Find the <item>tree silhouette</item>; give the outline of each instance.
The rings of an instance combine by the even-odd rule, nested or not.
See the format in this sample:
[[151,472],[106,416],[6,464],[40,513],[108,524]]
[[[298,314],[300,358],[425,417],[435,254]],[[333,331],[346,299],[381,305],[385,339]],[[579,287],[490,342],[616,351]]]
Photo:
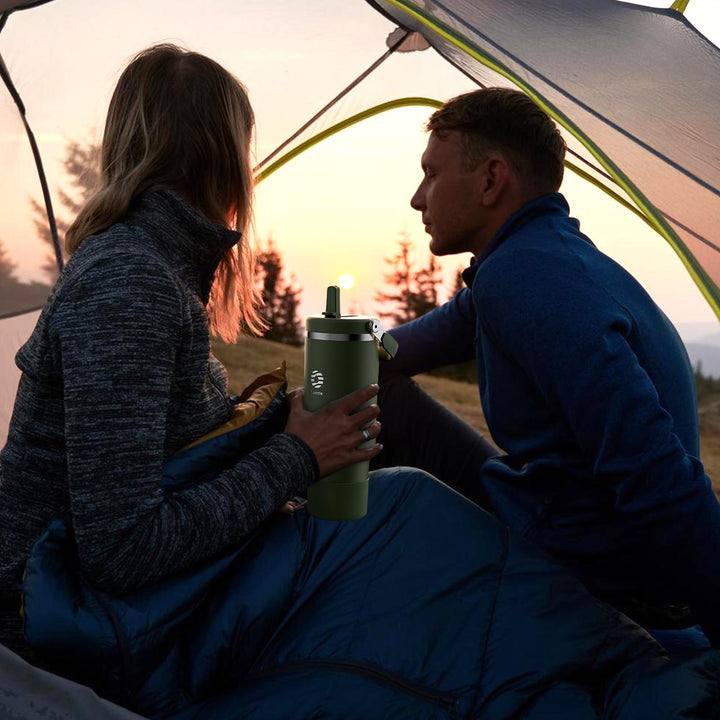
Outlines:
[[385,262],[391,267],[391,271],[384,274],[385,281],[392,289],[388,292],[378,291],[374,298],[377,302],[394,305],[392,311],[379,311],[380,316],[389,318],[396,324],[402,324],[413,319],[413,268],[410,253],[411,243],[406,232],[402,232],[398,241],[399,249],[395,255],[389,258],[385,258]]
[[[300,344],[301,327],[297,313],[301,291],[295,285],[294,277],[289,283],[282,279],[282,260],[271,239],[267,248],[256,256],[257,278],[266,304],[263,313],[269,325],[265,338],[292,344]],[[66,231],[83,206],[96,190],[100,181],[101,145],[90,140],[79,142],[74,140],[68,143],[63,164],[69,180],[68,191],[58,189],[58,196],[63,214],[57,213],[56,222],[62,246]],[[31,199],[36,231],[49,248],[42,269],[54,282],[58,273],[54,247],[44,206]]]
[[1,240],[0,242],[0,288],[10,284],[19,282],[15,276],[16,265],[10,258]]
[[37,282],[23,283],[16,275],[16,266],[2,242],[0,240],[0,317],[6,316],[39,307],[44,303],[51,289],[49,285]]
[[439,305],[438,289],[442,282],[440,271],[440,267],[433,255],[430,255],[428,263],[426,267],[419,270],[415,275],[416,289],[413,299],[413,305],[412,309],[415,317],[418,317],[431,311]]
[[[98,186],[100,177],[100,144],[87,140],[83,142],[72,141],[68,144],[63,162],[70,186],[70,193],[58,188],[58,195],[62,208],[69,214],[65,217],[57,214],[56,221],[62,249],[66,231],[80,210]],[[54,246],[47,219],[45,207],[31,198],[34,221],[38,234],[49,247],[42,269],[53,282],[57,278],[58,272]]]
[[466,287],[465,283],[462,276],[463,268],[459,267],[456,272],[454,284],[450,297],[455,297],[462,289]]
[[716,378],[711,376],[707,376],[703,374],[702,363],[698,360],[694,368],[694,372],[697,400],[702,401],[712,396],[720,394],[720,378]]
[[403,324],[423,315],[439,305],[438,287],[441,283],[440,269],[435,259],[431,254],[427,266],[416,271],[411,256],[411,243],[406,232],[402,232],[398,241],[399,251],[393,256],[384,260],[391,267],[391,271],[383,275],[385,280],[391,289],[387,292],[377,291],[374,299],[378,302],[393,306],[391,310],[378,312],[381,316],[389,318],[396,324]]
[[284,281],[282,257],[270,238],[266,247],[256,254],[256,277],[265,305],[260,311],[268,324],[268,329],[263,335],[267,339],[294,345],[301,345],[301,322],[298,316],[298,308],[300,300],[301,290],[295,286],[295,279],[293,275],[290,282]]

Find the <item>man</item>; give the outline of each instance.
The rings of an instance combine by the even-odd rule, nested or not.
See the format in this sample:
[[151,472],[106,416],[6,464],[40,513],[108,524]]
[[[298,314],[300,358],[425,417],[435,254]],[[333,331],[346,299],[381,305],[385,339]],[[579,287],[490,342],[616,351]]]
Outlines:
[[[590,590],[650,627],[659,625],[656,609],[681,601],[690,607],[692,616],[668,619],[681,625],[699,622],[713,645],[720,645],[720,508],[700,462],[697,411],[692,370],[676,330],[639,284],[581,233],[559,189],[562,180],[565,145],[553,121],[523,93],[493,87],[454,98],[429,119],[429,141],[422,159],[423,178],[411,201],[430,236],[430,250],[437,255],[471,252],[475,258],[462,275],[467,286],[444,306],[391,332],[401,347],[394,362],[386,363],[379,400],[386,453],[382,463],[418,464],[497,515],[510,527],[563,562]],[[408,376],[475,357],[482,406],[492,437],[506,454],[501,455],[467,426],[425,395],[412,383],[391,376]]]

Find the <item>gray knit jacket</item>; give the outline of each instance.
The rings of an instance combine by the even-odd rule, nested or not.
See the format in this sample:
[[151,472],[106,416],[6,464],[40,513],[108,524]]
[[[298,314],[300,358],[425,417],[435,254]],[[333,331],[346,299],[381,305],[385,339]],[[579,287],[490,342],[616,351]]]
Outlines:
[[[0,458],[0,588],[6,595],[18,590],[29,551],[50,520],[63,512],[71,512],[82,568],[96,586],[112,593],[140,587],[206,559],[241,539],[291,496],[302,494],[318,476],[317,461],[308,446],[293,434],[277,434],[267,443],[209,481],[166,495],[160,487],[162,459],[229,419],[231,411],[225,368],[211,355],[206,305],[213,276],[223,252],[239,240],[239,234],[210,222],[172,191],[146,193],[131,209],[125,221],[87,239],[69,261],[43,311],[31,337],[15,357],[22,374],[7,441]],[[13,646],[6,605],[4,632],[0,624],[0,641]]]

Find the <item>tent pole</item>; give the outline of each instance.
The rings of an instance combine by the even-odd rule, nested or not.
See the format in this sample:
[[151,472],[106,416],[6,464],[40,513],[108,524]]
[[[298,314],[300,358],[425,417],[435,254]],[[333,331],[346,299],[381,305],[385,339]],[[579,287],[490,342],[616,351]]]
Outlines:
[[672,5],[670,9],[678,12],[682,14],[684,13],[688,5],[690,0],[675,0]]
[[342,98],[361,82],[391,55],[405,40],[412,33],[409,30],[397,41],[379,58],[327,104],[305,123],[294,133],[282,143],[259,163],[252,169],[255,175],[272,159]]
[[[0,75],[19,110],[32,150],[41,185],[57,263],[59,271],[63,270],[64,263],[48,186],[39,150],[35,137],[27,120],[25,107],[11,79],[1,54],[0,55]],[[8,13],[4,13],[2,17],[5,20]]]

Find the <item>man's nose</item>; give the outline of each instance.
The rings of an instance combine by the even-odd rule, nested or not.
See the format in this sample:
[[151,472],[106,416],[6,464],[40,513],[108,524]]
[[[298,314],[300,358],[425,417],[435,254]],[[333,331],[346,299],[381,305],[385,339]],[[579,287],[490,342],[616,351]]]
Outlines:
[[411,197],[410,204],[412,208],[418,211],[422,211],[425,205],[424,194],[419,186],[414,195]]

